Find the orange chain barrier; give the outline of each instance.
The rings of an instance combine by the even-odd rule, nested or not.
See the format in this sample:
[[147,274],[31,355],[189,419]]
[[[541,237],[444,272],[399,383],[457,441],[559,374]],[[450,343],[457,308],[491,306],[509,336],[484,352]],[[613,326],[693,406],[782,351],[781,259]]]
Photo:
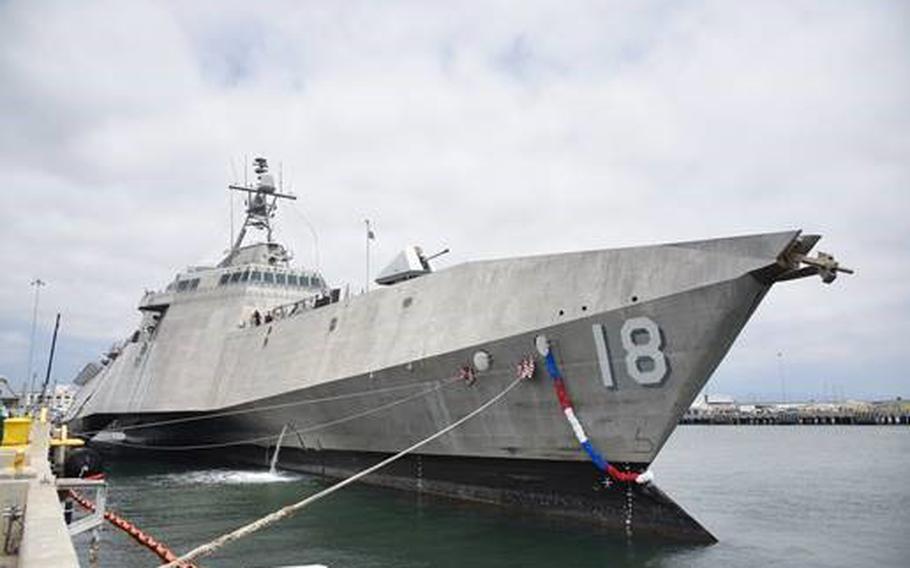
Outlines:
[[[111,511],[104,512],[104,518],[116,527],[122,530],[139,543],[150,550],[166,562],[171,563],[178,559],[177,555],[168,547],[163,543],[155,539],[125,519]],[[73,490],[69,490],[69,494],[73,500],[88,511],[94,511],[95,507],[94,503]],[[184,568],[196,568],[193,564],[178,564]]]

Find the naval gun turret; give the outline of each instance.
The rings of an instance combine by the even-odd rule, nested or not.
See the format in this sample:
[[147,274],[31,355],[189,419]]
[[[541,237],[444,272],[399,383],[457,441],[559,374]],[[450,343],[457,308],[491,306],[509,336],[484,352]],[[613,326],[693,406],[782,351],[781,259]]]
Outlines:
[[425,256],[421,247],[410,245],[400,252],[383,270],[375,280],[378,285],[391,285],[431,273],[432,271],[429,261],[449,252],[449,248],[432,255]]

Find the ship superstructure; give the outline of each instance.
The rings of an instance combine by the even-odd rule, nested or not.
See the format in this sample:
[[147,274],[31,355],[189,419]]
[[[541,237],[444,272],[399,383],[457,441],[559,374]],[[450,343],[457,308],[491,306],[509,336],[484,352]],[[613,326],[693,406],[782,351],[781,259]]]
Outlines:
[[[261,462],[266,450],[282,444],[282,466],[342,477],[442,428],[482,404],[522,370],[537,376],[490,410],[412,456],[366,479],[374,483],[576,517],[627,531],[634,494],[637,530],[708,543],[714,538],[653,485],[606,481],[579,447],[577,424],[584,424],[584,438],[626,471],[642,471],[651,463],[773,282],[818,274],[828,283],[843,269],[828,254],[808,255],[819,238],[795,231],[622,249],[600,250],[466,263],[435,272],[419,248],[406,249],[376,281],[387,285],[364,294],[343,297],[312,270],[293,269],[286,249],[272,240],[271,221],[280,198],[263,160],[257,162],[258,185],[237,188],[247,193],[247,220],[234,246],[218,266],[184,271],[162,292],[147,293],[140,302],[141,328],[84,382],[69,419],[86,433],[106,428],[118,434],[115,446],[145,451],[200,451],[220,457]],[[545,354],[557,362],[575,405],[569,424],[542,370]],[[265,243],[241,244],[249,227],[266,232]]]

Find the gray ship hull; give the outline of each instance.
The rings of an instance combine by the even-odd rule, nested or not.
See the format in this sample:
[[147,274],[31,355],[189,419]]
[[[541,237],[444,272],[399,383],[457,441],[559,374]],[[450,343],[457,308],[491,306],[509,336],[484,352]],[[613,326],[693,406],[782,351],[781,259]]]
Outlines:
[[[73,426],[89,432],[105,426],[122,430],[124,438],[110,442],[121,449],[167,452],[214,452],[230,459],[260,460],[281,440],[282,466],[340,477],[398,451],[452,423],[504,389],[515,377],[519,362],[536,360],[537,372],[496,405],[395,467],[368,478],[372,483],[583,518],[611,527],[705,542],[714,538],[652,484],[614,483],[609,488],[581,450],[534,345],[545,336],[563,373],[576,415],[591,442],[614,464],[640,471],[650,464],[772,284],[793,269],[784,256],[799,244],[798,231],[669,245],[470,263],[259,326],[239,328],[234,323],[256,304],[258,290],[245,289],[170,305],[154,338],[128,346],[117,360],[82,390],[71,417]],[[489,365],[476,365],[478,353],[483,353]]]

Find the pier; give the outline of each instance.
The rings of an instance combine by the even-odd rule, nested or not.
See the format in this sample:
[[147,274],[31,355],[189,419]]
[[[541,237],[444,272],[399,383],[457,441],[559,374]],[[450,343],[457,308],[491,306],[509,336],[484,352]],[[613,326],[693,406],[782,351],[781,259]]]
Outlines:
[[[32,420],[28,418],[7,419],[0,456],[0,555],[0,568],[79,568],[79,562],[71,537],[81,532],[97,529],[103,521],[104,481],[59,478],[66,448],[81,445],[81,440],[68,439],[64,428],[54,438],[52,425],[43,420]],[[99,513],[85,516],[67,525],[59,493],[71,488],[94,489],[96,498],[103,505]],[[49,457],[52,449],[59,463],[52,463]]]
[[680,424],[755,425],[910,425],[910,402],[897,399],[892,401],[874,402],[851,401],[843,402],[762,403],[748,404],[738,404],[730,398],[705,396],[692,405],[679,421]]

